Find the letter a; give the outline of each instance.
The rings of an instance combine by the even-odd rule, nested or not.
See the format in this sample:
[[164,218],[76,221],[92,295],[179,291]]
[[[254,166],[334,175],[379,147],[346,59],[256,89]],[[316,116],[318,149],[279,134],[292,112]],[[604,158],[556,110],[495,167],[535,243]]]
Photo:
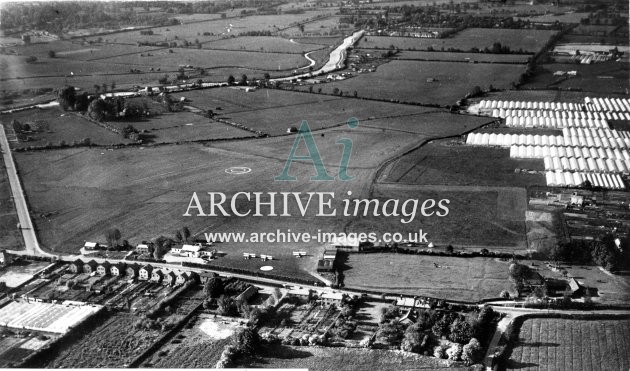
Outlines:
[[[297,178],[288,174],[292,162],[296,160],[310,160],[313,164],[317,173],[317,176],[313,176],[309,179],[320,181],[328,181],[335,180],[327,172],[324,164],[322,160],[309,126],[306,120],[303,120],[300,127],[298,134],[295,140],[288,158],[285,164],[282,174],[273,179],[277,181],[295,181]],[[303,140],[308,150],[309,154],[308,156],[297,156],[296,153],[300,140]]]

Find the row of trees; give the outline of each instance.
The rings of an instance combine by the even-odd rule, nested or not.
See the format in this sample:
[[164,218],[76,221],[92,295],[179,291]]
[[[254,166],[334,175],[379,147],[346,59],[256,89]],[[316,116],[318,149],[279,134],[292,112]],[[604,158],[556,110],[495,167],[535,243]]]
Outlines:
[[605,234],[599,238],[592,240],[573,240],[566,242],[561,242],[555,245],[541,246],[537,251],[540,258],[545,258],[555,262],[564,262],[578,264],[589,264],[593,263],[603,267],[609,271],[625,271],[630,270],[630,244],[628,239],[622,238],[618,239],[612,234]]
[[[404,315],[400,308],[393,306],[382,309],[381,322],[375,338],[381,343],[400,346],[401,350],[426,354],[433,354],[441,359],[452,348],[449,358],[456,360],[463,360],[470,364],[480,361],[482,353],[481,345],[478,339],[487,340],[493,333],[493,324],[497,316],[490,306],[484,306],[477,316],[464,316],[454,311],[417,310],[415,322],[407,326],[399,319]],[[440,339],[447,339],[454,344],[450,348],[445,348],[438,345]]]

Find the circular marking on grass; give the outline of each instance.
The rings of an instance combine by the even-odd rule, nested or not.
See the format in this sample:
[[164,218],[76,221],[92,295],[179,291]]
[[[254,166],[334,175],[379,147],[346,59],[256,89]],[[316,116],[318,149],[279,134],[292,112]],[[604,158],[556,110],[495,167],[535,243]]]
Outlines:
[[269,271],[273,270],[273,267],[271,266],[263,266],[259,269],[262,271]]
[[247,167],[237,166],[235,167],[231,167],[227,169],[225,169],[225,172],[229,174],[233,174],[237,175],[249,173],[253,170],[252,169]]
[[349,128],[356,128],[359,124],[359,120],[357,119],[358,118],[352,117],[347,120],[347,124]]

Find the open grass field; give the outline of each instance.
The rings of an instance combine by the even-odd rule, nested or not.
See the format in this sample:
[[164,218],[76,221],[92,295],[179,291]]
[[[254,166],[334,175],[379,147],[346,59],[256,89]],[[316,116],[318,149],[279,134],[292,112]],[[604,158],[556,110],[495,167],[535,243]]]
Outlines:
[[109,122],[110,125],[121,128],[121,129],[130,124],[139,131],[148,131],[142,134],[149,143],[165,143],[206,140],[237,138],[251,137],[255,135],[248,131],[232,126],[220,123],[194,113],[188,112],[178,112],[174,113],[165,113],[138,121],[127,121]]
[[476,302],[482,299],[496,298],[501,291],[509,287],[508,272],[508,264],[491,259],[483,258],[459,258],[383,253],[374,253],[370,254],[349,254],[348,261],[344,264],[350,267],[344,272],[346,288],[357,288],[382,291],[398,294],[428,296],[440,298],[449,298],[469,302]]
[[345,123],[350,117],[355,117],[367,127],[376,129],[404,131],[431,136],[438,136],[446,132],[451,133],[450,128],[473,128],[485,123],[489,119],[447,114],[444,110],[438,109],[362,100],[325,95],[300,93],[270,89],[248,92],[235,88],[220,88],[222,89],[201,90],[182,93],[176,96],[185,97],[191,101],[191,105],[204,110],[211,109],[222,118],[244,124],[245,126],[274,135],[284,134],[292,126],[299,127],[302,120],[307,120],[312,130],[335,126]]
[[[569,65],[565,64],[544,64],[535,75],[534,78],[524,85],[527,88],[543,88],[551,86],[555,86],[565,89],[572,89],[603,94],[612,92],[619,93],[625,92],[630,86],[630,70],[627,63],[610,61],[612,62],[608,62],[589,65],[573,64]],[[560,80],[552,74],[557,71],[567,71],[569,70],[576,70],[578,75],[564,80]],[[558,83],[553,83],[557,81],[561,81]]]
[[288,38],[260,36],[241,36],[243,37],[221,39],[216,41],[205,43],[203,47],[205,49],[241,50],[270,52],[277,53],[296,53],[300,54],[318,49],[329,48],[325,45],[303,44]]
[[[257,15],[226,19],[211,19],[204,22],[190,23],[179,25],[153,28],[154,35],[140,35],[140,31],[135,31],[123,32],[105,36],[101,38],[112,43],[134,44],[138,41],[142,40],[160,42],[165,40],[170,41],[180,41],[185,40],[192,42],[197,39],[202,43],[216,39],[217,36],[223,36],[238,35],[245,32],[252,31],[268,31],[275,32],[296,22],[302,22],[308,19],[312,19],[320,15],[333,13],[332,9],[324,11],[320,10],[308,11],[302,14],[285,14],[280,17],[276,15]],[[100,37],[90,37],[86,40],[96,40]],[[209,32],[212,35],[206,36],[202,35]]]
[[27,134],[33,140],[27,141],[20,141],[14,144],[14,148],[22,148],[32,146],[42,146],[48,144],[57,145],[63,141],[68,144],[81,141],[85,138],[89,138],[93,144],[105,145],[125,143],[130,143],[131,141],[118,134],[104,128],[77,115],[64,111],[57,107],[46,109],[34,109],[8,114],[0,115],[0,123],[5,126],[5,131],[14,132],[11,123],[14,119],[23,124],[28,124],[32,127],[40,127],[39,131]]
[[512,352],[507,367],[508,369],[529,370],[548,370],[567,369],[579,371],[584,370],[627,370],[630,366],[630,319],[577,320],[553,318],[534,318],[525,320],[521,325],[518,342]]
[[140,53],[131,55],[118,56],[100,60],[110,63],[124,64],[131,67],[136,66],[147,67],[145,66],[159,67],[165,69],[177,69],[181,64],[191,65],[197,67],[240,67],[256,69],[268,71],[294,69],[309,65],[309,61],[300,54],[287,54],[221,50],[191,49],[178,49],[171,53],[166,49],[152,52],[150,56],[141,56]]
[[304,368],[317,371],[350,371],[370,369],[374,370],[395,371],[411,369],[444,369],[460,371],[466,368],[459,367],[451,361],[409,353],[396,352],[383,350],[375,350],[344,348],[313,347],[275,346],[264,351],[263,355],[245,366],[259,368]]
[[418,50],[427,50],[430,46],[435,50],[447,50],[451,48],[467,51],[474,47],[482,50],[487,47],[492,48],[493,43],[498,42],[514,51],[522,50],[526,52],[537,52],[549,39],[556,31],[535,30],[494,29],[470,28],[456,34],[450,38],[436,39],[380,36],[369,36],[365,37],[356,45],[361,48],[390,48],[392,44],[396,48],[403,50],[413,49]]
[[[230,232],[273,231],[277,228],[314,232],[318,229],[339,231],[350,219],[342,217],[318,218],[308,212],[306,216],[288,220],[284,218],[183,217],[193,191],[202,195],[209,191],[224,192],[229,195],[239,191],[335,191],[339,199],[350,189],[356,197],[367,196],[375,171],[384,160],[402,152],[425,138],[422,134],[409,135],[409,131],[369,127],[362,128],[360,123],[359,128],[351,129],[344,126],[322,132],[325,136],[317,135],[318,148],[329,172],[336,175],[341,154],[337,139],[343,137],[352,139],[354,144],[347,174],[356,178],[348,182],[312,182],[308,179],[315,173],[310,163],[293,163],[290,173],[299,177],[296,182],[274,182],[273,177],[280,174],[294,140],[294,136],[199,145],[166,146],[140,149],[120,149],[104,152],[97,149],[81,149],[63,150],[46,153],[20,153],[16,156],[42,245],[58,251],[76,252],[85,240],[102,240],[104,231],[109,227],[119,226],[125,239],[135,243],[188,225],[193,233],[223,231]],[[427,126],[427,135],[451,135],[471,129],[471,122],[449,122],[451,115],[445,113],[439,122],[433,114],[425,120],[421,114],[415,118],[416,129],[421,132],[421,126]],[[285,248],[287,256],[293,251],[290,244],[251,245],[243,243],[238,248],[234,262],[242,266],[241,251],[247,247],[255,253],[269,253],[271,248]],[[241,175],[226,174],[225,169],[233,166],[246,166],[252,168],[252,173]],[[227,252],[233,247],[221,245],[221,249]],[[305,247],[318,247],[312,242]]]
[[432,142],[406,155],[396,162],[388,173],[385,181],[409,184],[440,185],[491,186],[499,186],[526,187],[532,185],[545,185],[545,180],[543,174],[515,174],[514,169],[544,170],[542,161],[533,159],[513,159],[509,157],[509,150],[504,148],[483,148],[463,145],[460,141],[446,140]]
[[318,86],[326,93],[332,93],[336,87],[351,96],[355,90],[359,97],[365,97],[388,100],[396,100],[432,104],[452,105],[462,98],[476,86],[487,88],[489,84],[497,88],[509,88],[524,70],[524,66],[520,65],[490,64],[475,64],[443,62],[401,61],[392,61],[378,67],[376,72],[363,74],[338,82],[333,82]]
[[21,250],[24,248],[24,244],[21,233],[17,226],[19,221],[15,208],[15,204],[13,200],[10,186],[4,161],[0,161],[0,246],[12,250]]
[[507,289],[510,284],[508,278],[508,264],[491,259],[483,258],[459,258],[383,253],[374,254],[349,254],[348,260],[345,264],[349,268],[344,272],[345,276],[344,282],[347,288],[357,288],[371,290],[377,290],[397,294],[427,296],[471,302],[498,297],[501,290]]
[[[486,63],[526,63],[531,56],[527,54],[503,54],[469,53],[455,53],[432,51],[411,51],[403,50],[394,58],[404,60],[444,61],[463,62],[473,63],[477,62]],[[383,51],[375,50],[376,54]]]
[[525,223],[526,199],[526,191],[520,188],[498,187],[435,185],[379,184],[374,186],[374,196],[383,200],[387,198],[397,198],[401,200],[411,198],[423,201],[429,199],[439,200],[444,199],[451,201],[448,205],[449,212],[447,216],[440,217],[435,215],[425,217],[418,214],[413,222],[406,224],[401,223],[398,218],[381,218],[369,217],[355,220],[345,228],[354,232],[364,232],[375,231],[395,233],[402,233],[406,240],[408,233],[414,233],[421,229],[427,233],[427,240],[434,243],[439,250],[450,244],[458,251],[477,251],[484,248],[500,251],[515,252],[526,248],[526,227]]

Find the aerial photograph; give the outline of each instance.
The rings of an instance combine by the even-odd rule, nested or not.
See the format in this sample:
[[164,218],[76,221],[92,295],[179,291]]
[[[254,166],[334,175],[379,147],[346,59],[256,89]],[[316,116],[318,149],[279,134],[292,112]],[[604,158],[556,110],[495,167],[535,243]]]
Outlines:
[[106,0],[0,1],[0,368],[284,369],[322,371],[491,370],[630,371],[630,49],[628,0]]

